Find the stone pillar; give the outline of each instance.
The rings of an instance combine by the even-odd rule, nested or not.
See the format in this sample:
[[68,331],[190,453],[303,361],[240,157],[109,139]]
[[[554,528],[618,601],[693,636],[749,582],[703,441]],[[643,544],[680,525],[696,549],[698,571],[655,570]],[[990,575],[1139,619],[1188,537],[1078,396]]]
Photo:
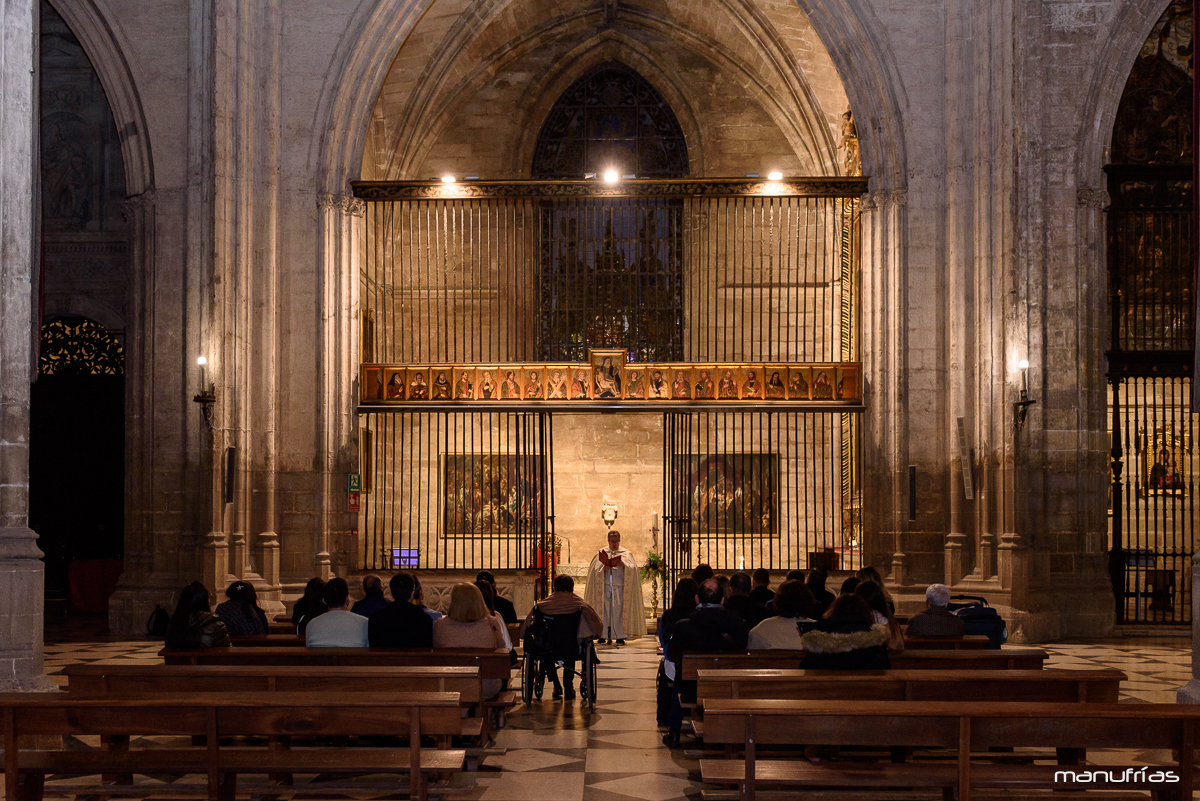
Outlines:
[[1200,586],[1200,552],[1192,557],[1191,583],[1192,597],[1192,679],[1183,687],[1177,691],[1177,704],[1200,704],[1200,612],[1200,599],[1196,593]]
[[0,230],[0,691],[55,689],[43,673],[43,618],[44,572],[36,534],[28,528],[30,385],[36,369],[31,340],[32,276],[36,227],[34,187],[37,9],[35,0],[0,0],[0,26],[5,42],[0,54],[0,213],[4,223]]

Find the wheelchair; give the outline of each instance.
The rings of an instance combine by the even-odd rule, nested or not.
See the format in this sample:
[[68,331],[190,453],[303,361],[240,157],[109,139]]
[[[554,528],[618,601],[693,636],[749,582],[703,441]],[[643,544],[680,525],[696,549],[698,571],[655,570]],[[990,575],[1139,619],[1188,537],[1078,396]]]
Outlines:
[[534,699],[541,700],[547,675],[557,675],[558,666],[564,661],[574,659],[580,680],[580,703],[594,709],[596,701],[596,664],[595,636],[581,639],[577,636],[582,613],[581,609],[569,614],[550,615],[535,607],[532,622],[526,628],[523,641],[524,649],[522,668],[522,700],[527,705]]

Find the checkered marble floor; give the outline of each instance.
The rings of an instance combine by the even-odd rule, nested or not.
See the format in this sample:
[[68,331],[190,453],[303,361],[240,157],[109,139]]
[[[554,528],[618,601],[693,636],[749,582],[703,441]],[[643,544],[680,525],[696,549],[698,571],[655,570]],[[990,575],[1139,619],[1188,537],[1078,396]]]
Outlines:
[[[577,702],[551,701],[549,685],[543,700],[514,709],[495,743],[505,754],[487,756],[477,773],[465,773],[454,783],[462,789],[448,797],[476,801],[657,801],[697,800],[700,796],[699,763],[681,750],[671,751],[662,746],[654,712],[654,683],[659,658],[653,638],[644,638],[622,647],[599,647],[598,701],[595,710],[586,709]],[[1177,637],[1141,637],[1134,639],[1058,643],[1044,646],[1051,656],[1046,666],[1065,668],[1113,667],[1125,671],[1129,679],[1122,692],[1122,702],[1174,702],[1174,692],[1191,678],[1190,640]],[[62,667],[75,662],[158,661],[159,643],[146,640],[69,640],[50,643],[45,647],[47,675],[59,681]],[[1130,751],[1094,755],[1106,764],[1151,764],[1166,755]],[[76,747],[95,746],[83,738]]]

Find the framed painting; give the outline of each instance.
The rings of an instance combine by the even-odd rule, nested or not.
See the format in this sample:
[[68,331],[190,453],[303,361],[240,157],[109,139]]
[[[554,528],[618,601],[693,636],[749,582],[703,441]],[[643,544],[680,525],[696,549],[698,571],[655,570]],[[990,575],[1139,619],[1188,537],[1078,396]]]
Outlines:
[[474,397],[475,379],[475,371],[473,368],[461,367],[456,367],[453,372],[454,377],[453,396],[453,400],[472,400]]
[[737,373],[737,369],[731,366],[723,365],[717,368],[718,379],[717,380],[717,400],[737,400],[739,397],[739,385]]
[[385,368],[383,372],[384,376],[384,400],[391,401],[401,401],[406,399],[407,395],[407,377],[406,370],[402,368]]
[[857,365],[846,364],[839,366],[836,370],[835,398],[839,400],[860,400],[862,396],[859,384],[859,369]]
[[673,366],[670,371],[670,399],[675,400],[692,400],[693,383],[692,368],[688,366]]
[[670,385],[669,370],[659,365],[653,364],[646,367],[646,396],[648,400],[665,400],[669,398]]
[[716,368],[712,365],[698,365],[693,368],[694,383],[693,388],[693,399],[698,400],[714,400],[716,396]]
[[763,365],[763,374],[765,381],[764,394],[765,400],[783,400],[787,399],[786,369],[778,365]]
[[811,385],[812,401],[834,400],[834,382],[836,377],[835,368],[831,365],[819,365],[812,368],[813,380]]
[[518,401],[522,399],[523,393],[521,383],[522,369],[518,366],[511,365],[502,367],[498,369],[499,382],[499,400]]
[[524,400],[543,400],[545,397],[545,369],[537,366],[532,366],[524,370],[522,390],[522,396]]
[[362,370],[360,389],[360,396],[363,401],[378,401],[384,399],[384,372],[382,368],[370,367]]
[[430,397],[428,377],[428,368],[416,367],[410,368],[406,371],[408,381],[407,386],[408,400],[413,401],[427,401]]
[[591,396],[591,383],[590,370],[588,367],[576,366],[569,370],[568,387],[568,392],[570,400],[588,400]]
[[569,400],[568,382],[570,378],[571,365],[551,364],[544,368],[546,387],[546,400]]
[[589,361],[591,369],[592,398],[598,400],[618,400],[622,398],[622,386],[623,378],[622,369],[625,363],[626,352],[622,349],[591,349],[589,353]]
[[701,454],[690,456],[676,456],[677,475],[688,475],[691,489],[690,506],[694,535],[747,535],[776,536],[778,531],[779,497],[779,459],[776,453],[730,453],[726,454]]
[[1175,433],[1170,427],[1157,429],[1147,440],[1142,448],[1145,495],[1156,496],[1170,495],[1181,496],[1185,494],[1188,480],[1187,471],[1190,443],[1186,441],[1184,436]]
[[790,366],[787,370],[787,400],[798,400],[807,401],[812,399],[811,393],[812,373],[811,368],[805,367]]
[[765,390],[763,382],[762,370],[759,365],[748,365],[739,368],[737,372],[739,387],[739,398],[746,400],[763,400],[765,396]]
[[452,378],[453,372],[451,367],[432,367],[430,370],[430,399],[436,401],[448,401],[452,399]]
[[453,538],[514,537],[521,533],[534,530],[543,514],[544,502],[544,456],[505,454],[443,454],[441,471],[443,536]]
[[646,374],[645,367],[641,365],[626,365],[623,371],[623,397],[628,400],[646,400]]
[[476,400],[499,400],[499,368],[494,366],[482,366],[476,369]]

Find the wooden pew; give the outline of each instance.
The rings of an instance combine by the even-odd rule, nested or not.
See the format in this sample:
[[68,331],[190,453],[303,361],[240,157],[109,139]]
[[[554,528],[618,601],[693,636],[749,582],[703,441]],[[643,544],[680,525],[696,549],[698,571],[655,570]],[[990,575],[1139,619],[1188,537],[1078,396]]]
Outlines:
[[282,633],[272,633],[265,635],[230,635],[229,639],[235,647],[264,646],[283,646],[302,647],[306,644],[304,637],[295,633],[293,628],[292,632]]
[[989,645],[989,638],[984,635],[966,635],[959,637],[948,637],[914,636],[904,635],[905,650],[980,650],[987,649]]
[[[740,801],[753,801],[758,786],[785,787],[794,792],[801,789],[942,788],[943,797],[969,801],[973,789],[1000,789],[1012,791],[1113,789],[1167,791],[1190,800],[1194,784],[1193,751],[1200,707],[1169,704],[1077,704],[969,702],[864,702],[715,699],[706,704],[706,741],[744,746],[745,760],[701,759],[703,782],[737,787]],[[1129,775],[1122,764],[1111,771],[1129,781],[1093,781],[1097,765],[1043,765],[987,762],[986,749],[1021,747],[1087,749],[1160,749],[1177,752],[1178,761],[1168,766],[1178,781],[1152,777],[1155,770]],[[955,750],[956,761],[942,764],[810,762],[806,760],[757,760],[758,746],[792,744],[825,745],[936,747]],[[724,794],[705,791],[705,800],[715,801]]]
[[[479,717],[462,718],[460,735],[476,742],[476,750],[485,747],[492,735],[489,718],[482,710],[482,679],[478,666],[341,667],[131,664],[118,665],[78,664],[65,666],[63,672],[68,678],[67,690],[73,697],[92,698],[127,695],[162,695],[185,690],[192,692],[299,692],[328,693],[365,692],[458,692],[462,708],[480,707]],[[477,761],[479,754],[473,753],[468,757]]]
[[[6,799],[42,801],[46,775],[78,776],[152,774],[199,774],[207,776],[207,784],[154,785],[150,793],[155,796],[189,794],[229,800],[235,796],[239,774],[285,774],[328,772],[351,774],[409,774],[412,797],[423,801],[427,791],[425,774],[460,771],[464,757],[463,751],[421,749],[420,737],[456,734],[460,724],[460,701],[457,693],[177,693],[166,695],[112,698],[75,698],[69,693],[0,693],[0,714],[5,755]],[[21,737],[61,737],[65,735],[122,737],[177,736],[204,737],[204,745],[181,748],[74,750],[20,748]],[[356,735],[393,737],[401,732],[409,737],[407,749],[319,746],[293,751],[247,746],[243,740],[233,747],[221,744],[221,737],[302,735],[308,737]],[[55,794],[146,795],[147,785],[87,782],[63,786],[55,782]],[[268,792],[274,796],[287,789],[272,784],[258,789],[242,788],[241,793]]]
[[[1006,648],[998,650],[925,650],[888,652],[892,670],[985,670],[1042,669],[1048,656],[1046,650],[1035,648]],[[761,650],[747,652],[685,653],[682,668],[682,680],[695,681],[699,670],[736,669],[796,669],[804,655],[804,651]]]
[[[451,649],[320,648],[273,646],[235,646],[231,648],[183,649],[164,648],[158,652],[166,664],[219,665],[278,665],[363,667],[386,666],[478,666],[483,680],[494,679],[506,684],[511,679],[512,667],[507,649]],[[502,690],[499,695],[485,700],[483,706],[490,712],[497,712],[502,726],[506,710],[515,705],[515,692]]]
[[1006,701],[1073,703],[1118,703],[1120,682],[1128,678],[1123,672],[1115,669],[1075,670],[1042,670],[939,671],[909,670],[870,671],[738,670],[700,670],[698,676],[697,695],[701,702],[720,699],[775,699],[806,700],[839,699],[857,701]]

